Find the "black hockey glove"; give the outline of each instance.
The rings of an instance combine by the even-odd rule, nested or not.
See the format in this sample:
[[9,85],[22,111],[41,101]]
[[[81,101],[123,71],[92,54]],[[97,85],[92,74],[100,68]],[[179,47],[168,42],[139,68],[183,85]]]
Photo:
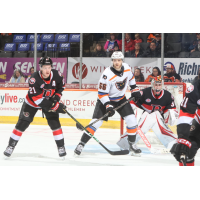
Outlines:
[[60,101],[60,97],[58,95],[54,95],[50,98],[50,102],[51,101],[54,103],[56,103]]
[[114,107],[112,105],[108,104],[106,106],[106,112],[110,112],[109,113],[108,117],[112,117],[115,113],[114,109],[113,111]]
[[63,113],[64,115],[67,111],[66,110],[66,106],[64,104],[57,102],[58,103],[53,103],[52,106],[49,111],[50,112]]
[[137,87],[131,90],[131,97],[135,97],[135,102],[139,100],[141,97],[141,95],[139,87]]
[[175,143],[172,147],[170,151],[172,155],[173,154],[175,158],[178,162],[181,162],[180,157],[182,156],[180,155],[185,155],[187,157],[189,155],[189,151],[191,147],[191,142],[185,139],[181,138],[180,137],[177,141],[177,143]]

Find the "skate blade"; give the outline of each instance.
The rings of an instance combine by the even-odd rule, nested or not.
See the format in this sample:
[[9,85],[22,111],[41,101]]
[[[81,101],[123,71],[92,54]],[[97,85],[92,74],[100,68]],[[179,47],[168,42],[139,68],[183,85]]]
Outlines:
[[4,155],[4,157],[3,155],[4,160],[9,160],[11,158],[9,157]]
[[60,160],[64,161],[66,159],[64,155],[63,157],[60,157]]
[[142,156],[140,155],[142,154],[138,153],[131,152],[131,156],[140,157]]
[[80,157],[81,156],[75,153],[74,154],[75,159],[76,158]]

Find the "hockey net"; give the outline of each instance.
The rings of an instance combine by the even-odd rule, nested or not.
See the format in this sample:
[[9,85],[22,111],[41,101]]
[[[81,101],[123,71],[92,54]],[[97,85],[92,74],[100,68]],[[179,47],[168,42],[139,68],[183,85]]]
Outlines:
[[[178,111],[179,113],[180,109],[180,104],[183,99],[184,95],[185,95],[186,87],[186,83],[176,83],[178,82],[173,83],[169,82],[171,83],[164,83],[164,89],[170,92],[174,97],[175,104]],[[138,83],[137,81],[137,85],[140,89],[141,90],[148,87],[151,87],[151,83],[149,82],[142,82]],[[120,135],[123,135],[126,131],[126,127],[125,123],[123,119],[121,119],[120,123]],[[138,121],[143,111],[141,109],[137,108],[137,119]],[[176,127],[171,127],[173,132],[175,132]]]

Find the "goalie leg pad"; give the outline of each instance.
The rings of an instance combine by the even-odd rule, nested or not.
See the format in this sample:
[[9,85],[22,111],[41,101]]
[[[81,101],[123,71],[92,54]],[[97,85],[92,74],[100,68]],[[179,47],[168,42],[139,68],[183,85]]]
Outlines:
[[152,128],[152,129],[160,141],[166,148],[170,148],[176,141],[177,137],[165,123],[164,120],[161,115],[158,111],[155,112],[156,116],[156,122]]
[[122,135],[120,139],[117,143],[117,144],[120,148],[125,150],[129,150],[128,136],[127,131],[126,133]]

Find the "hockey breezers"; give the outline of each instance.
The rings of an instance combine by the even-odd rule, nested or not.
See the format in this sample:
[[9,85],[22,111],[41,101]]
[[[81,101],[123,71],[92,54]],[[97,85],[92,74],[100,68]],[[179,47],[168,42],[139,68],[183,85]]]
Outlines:
[[129,150],[125,150],[121,151],[122,150],[118,151],[111,151],[104,146],[100,141],[89,132],[86,128],[82,126],[83,125],[79,123],[65,108],[65,112],[78,124],[79,124],[80,127],[84,130],[97,142],[109,153],[112,155],[125,155],[129,154]]
[[[83,128],[82,124],[80,127],[80,123],[76,123],[77,130],[78,129],[82,131],[96,123],[109,115],[109,112],[108,112],[100,118],[90,124],[85,127],[85,129],[83,129]],[[133,98],[129,98],[128,100],[112,110],[116,111],[117,110],[126,104],[135,99],[135,97],[131,97]]]

